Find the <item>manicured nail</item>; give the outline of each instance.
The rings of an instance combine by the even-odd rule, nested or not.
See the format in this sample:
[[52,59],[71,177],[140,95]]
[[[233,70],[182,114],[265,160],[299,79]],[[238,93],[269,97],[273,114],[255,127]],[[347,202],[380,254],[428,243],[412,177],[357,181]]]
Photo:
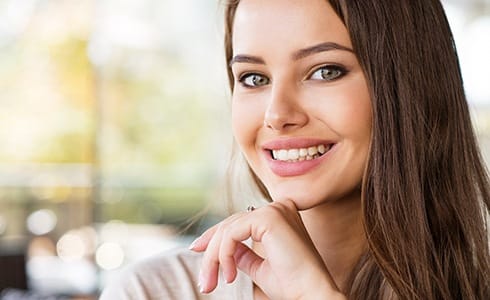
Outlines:
[[196,246],[200,238],[195,239],[191,244],[190,244],[188,248],[189,250],[193,250]]
[[199,281],[198,286],[201,293],[204,293],[204,278],[201,272],[199,274]]
[[230,277],[228,273],[229,272],[223,271],[223,276],[226,283],[229,284],[231,283],[231,280],[229,279]]

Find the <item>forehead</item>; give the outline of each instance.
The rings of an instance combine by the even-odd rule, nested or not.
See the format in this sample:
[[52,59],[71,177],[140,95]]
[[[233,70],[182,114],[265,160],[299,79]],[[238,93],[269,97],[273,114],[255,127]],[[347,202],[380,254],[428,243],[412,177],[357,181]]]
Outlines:
[[352,48],[348,31],[327,0],[241,0],[236,11],[233,29],[233,53],[246,53],[255,52],[261,49],[292,50],[306,47],[324,42],[335,42],[347,47]]

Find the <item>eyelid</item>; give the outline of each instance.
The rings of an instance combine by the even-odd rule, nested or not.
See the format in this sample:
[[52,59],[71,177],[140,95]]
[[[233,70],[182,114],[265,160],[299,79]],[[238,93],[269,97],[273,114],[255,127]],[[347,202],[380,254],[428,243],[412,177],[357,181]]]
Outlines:
[[253,72],[247,71],[245,72],[243,72],[239,74],[237,80],[238,82],[242,82],[243,81],[245,77],[252,75],[261,75],[261,74],[257,72]]
[[237,77],[238,79],[236,80],[240,80],[246,76],[253,75],[258,75],[267,77],[263,72],[257,71],[241,71],[243,72],[239,72]]
[[267,78],[269,81],[270,83],[270,80],[267,75],[264,74],[260,72],[252,71],[246,71],[244,72],[243,72],[238,75],[238,79],[236,79],[236,81],[246,88],[259,88],[260,86],[245,85],[244,80],[250,76],[255,75]]
[[307,75],[305,78],[305,80],[311,79],[312,75],[321,69],[326,68],[330,68],[335,69],[343,73],[333,80],[332,81],[339,79],[345,76],[349,71],[347,68],[340,64],[336,63],[323,63],[312,68],[312,69]]
[[261,67],[256,68],[256,66],[251,66],[247,64],[236,63],[231,66],[231,68],[232,74],[235,80],[236,81],[240,81],[244,76],[252,74],[255,74],[268,77],[267,76],[261,68]]

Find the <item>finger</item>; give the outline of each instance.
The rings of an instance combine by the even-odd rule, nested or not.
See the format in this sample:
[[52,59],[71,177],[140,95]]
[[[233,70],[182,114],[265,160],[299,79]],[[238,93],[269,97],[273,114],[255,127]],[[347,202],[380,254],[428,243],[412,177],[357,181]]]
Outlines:
[[251,237],[251,221],[253,217],[249,213],[240,218],[235,219],[234,221],[229,223],[227,227],[223,231],[223,236],[219,251],[219,261],[223,271],[224,278],[228,284],[235,280],[237,273],[237,268],[234,256],[238,245],[242,245],[242,241],[244,241]]
[[288,199],[283,200],[279,202],[274,202],[274,204],[278,204],[283,206],[289,210],[290,211],[298,212],[298,209],[294,201],[288,198]]
[[[268,227],[267,222],[263,222],[264,217],[262,208],[252,213],[246,213],[240,218],[233,220],[223,231],[223,235],[221,245],[219,251],[219,259],[226,281],[231,283],[235,280],[237,273],[237,268],[242,268],[248,274],[254,273],[264,260],[251,249],[242,242],[250,238],[255,241],[260,242],[264,233],[266,232]],[[238,266],[237,257],[242,265]]]
[[190,244],[188,248],[193,251],[200,252],[201,252],[205,251],[211,239],[216,232],[219,226],[223,223],[228,222],[239,216],[243,214],[244,213],[238,213],[231,216],[217,224],[216,224],[208,229],[198,237]]
[[198,237],[190,244],[189,249],[193,251],[200,252],[201,252],[205,251],[207,247],[209,242],[217,230],[219,225],[220,224],[216,224],[208,229],[202,234]]
[[213,233],[210,239],[207,244],[203,258],[201,264],[201,272],[200,281],[202,292],[207,293],[213,291],[216,287],[218,283],[218,275],[220,264],[219,255],[219,251],[223,238],[223,232],[226,227],[227,229],[232,222],[236,219],[240,218],[242,214],[236,214],[229,217],[220,223],[214,226],[217,227],[213,229]]
[[216,287],[218,282],[219,264],[216,260],[214,261],[206,264],[206,267],[202,267],[200,271],[199,278],[199,282],[200,292],[203,293],[209,293],[213,291]]
[[[230,283],[234,281],[236,277],[237,273],[235,261],[233,255],[233,253],[231,249],[235,249],[236,248],[236,242],[234,241],[231,243],[235,245],[229,246],[225,246],[222,243],[219,254],[219,259],[220,263],[223,273],[224,278],[227,283]],[[230,250],[226,250],[222,248],[230,248]]]
[[258,255],[251,249],[246,245],[242,243],[237,244],[236,250],[234,255],[234,259],[237,267],[250,277],[252,281],[257,282],[257,274],[259,274],[258,270],[264,261],[264,259]]
[[287,199],[271,203],[269,206],[278,210],[281,214],[283,219],[287,219],[290,225],[294,224],[293,228],[294,228],[296,232],[302,236],[310,236],[307,232],[303,222],[298,211],[298,209],[294,201],[290,199]]
[[222,228],[223,224],[220,223],[218,227],[214,231],[214,233],[211,238],[207,245],[202,259],[199,280],[199,285],[202,293],[209,293],[213,291],[216,287],[218,283],[219,263],[218,255],[219,245],[221,242],[222,232]]

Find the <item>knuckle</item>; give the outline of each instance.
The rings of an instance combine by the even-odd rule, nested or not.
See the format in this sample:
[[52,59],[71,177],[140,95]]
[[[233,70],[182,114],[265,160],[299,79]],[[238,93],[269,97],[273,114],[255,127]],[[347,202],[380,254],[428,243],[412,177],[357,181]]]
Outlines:
[[232,235],[232,230],[230,226],[227,226],[222,229],[222,236],[224,241],[226,241],[230,239],[231,239]]
[[221,236],[223,234],[227,227],[226,221],[223,221],[219,223],[217,227],[217,234],[218,232]]
[[206,253],[203,258],[202,263],[203,269],[208,270],[212,268],[212,266],[213,266],[219,263],[219,258],[215,255],[214,251],[213,253]]
[[256,264],[252,264],[250,267],[250,276],[253,281],[255,281],[257,279],[258,275],[257,276],[258,272],[258,266]]
[[296,212],[297,208],[295,202],[293,200],[288,198],[289,199],[286,199],[283,203],[283,205],[289,209],[290,210],[295,210]]
[[224,250],[221,250],[218,257],[220,262],[222,262],[220,263],[226,262],[228,256]]
[[273,204],[275,205],[270,205],[265,208],[267,209],[264,209],[264,213],[268,214],[267,215],[267,219],[271,218],[271,219],[275,220],[280,219],[283,217],[283,208],[279,205],[281,204]]

